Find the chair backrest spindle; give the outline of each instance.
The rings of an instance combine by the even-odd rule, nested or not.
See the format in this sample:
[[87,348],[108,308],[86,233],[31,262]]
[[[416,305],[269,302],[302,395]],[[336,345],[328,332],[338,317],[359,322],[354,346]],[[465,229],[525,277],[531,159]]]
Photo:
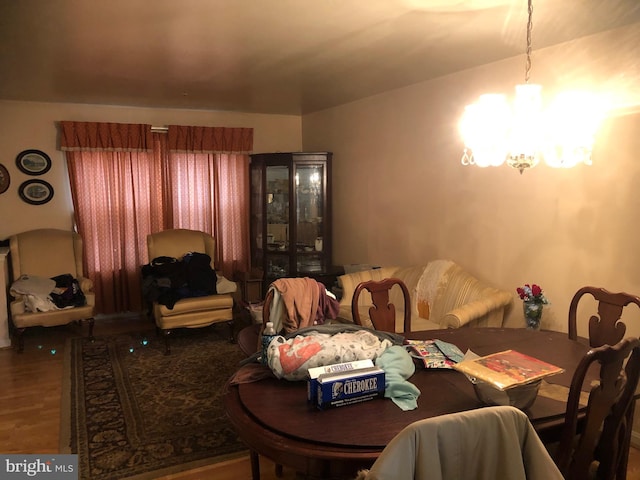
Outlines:
[[405,335],[411,332],[411,302],[409,292],[403,281],[397,278],[386,278],[379,281],[372,280],[363,282],[356,287],[352,300],[352,318],[357,325],[363,325],[360,315],[358,302],[360,294],[363,290],[367,290],[371,295],[373,306],[369,308],[369,317],[375,329],[392,333],[396,333],[396,308],[389,300],[389,294],[391,289],[394,285],[398,285],[402,290],[404,301],[404,319],[403,326]]

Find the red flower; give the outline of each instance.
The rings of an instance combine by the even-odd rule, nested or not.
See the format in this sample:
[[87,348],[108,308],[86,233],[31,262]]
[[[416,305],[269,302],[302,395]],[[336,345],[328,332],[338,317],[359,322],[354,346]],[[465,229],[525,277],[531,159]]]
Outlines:
[[535,284],[526,284],[521,287],[517,287],[516,290],[521,300],[525,302],[531,302],[541,304],[547,304],[549,303],[544,294],[541,287]]

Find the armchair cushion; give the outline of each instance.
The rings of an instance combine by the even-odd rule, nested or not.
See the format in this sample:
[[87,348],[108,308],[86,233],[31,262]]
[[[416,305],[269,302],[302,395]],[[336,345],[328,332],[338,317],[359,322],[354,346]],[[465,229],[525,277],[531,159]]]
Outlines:
[[[424,266],[402,267],[387,267],[351,273],[338,277],[338,282],[344,292],[340,303],[339,321],[352,322],[351,303],[355,289],[360,282],[368,280],[380,280],[391,277],[400,278],[406,285],[411,296],[412,331],[446,328],[457,328],[465,326],[502,326],[506,307],[511,304],[513,297],[509,292],[495,288],[475,278],[451,260],[435,260]],[[396,331],[401,332],[403,327],[402,291],[398,288],[392,288],[389,301],[396,306]],[[365,292],[360,296],[358,307],[366,327],[368,324],[368,310],[371,305],[371,297]]]

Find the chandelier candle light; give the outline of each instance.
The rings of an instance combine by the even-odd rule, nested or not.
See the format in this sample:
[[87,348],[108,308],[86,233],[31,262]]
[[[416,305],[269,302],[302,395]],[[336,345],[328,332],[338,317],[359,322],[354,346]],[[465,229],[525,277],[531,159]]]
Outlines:
[[526,324],[528,329],[536,330],[540,329],[540,323],[543,310],[543,306],[549,303],[540,286],[533,284],[526,284],[522,287],[518,287],[516,290],[519,296],[523,301],[523,308]]
[[531,64],[531,40],[533,8],[532,0],[528,0],[528,9],[525,84],[516,85],[513,106],[509,104],[504,94],[482,94],[477,102],[466,107],[459,126],[465,144],[462,165],[499,166],[506,161],[508,165],[522,172],[537,165],[542,157],[549,166],[568,168],[580,163],[591,164],[591,154],[595,136],[604,112],[603,104],[593,95],[586,92],[571,91],[560,94],[546,112],[542,107],[542,85],[529,83]]

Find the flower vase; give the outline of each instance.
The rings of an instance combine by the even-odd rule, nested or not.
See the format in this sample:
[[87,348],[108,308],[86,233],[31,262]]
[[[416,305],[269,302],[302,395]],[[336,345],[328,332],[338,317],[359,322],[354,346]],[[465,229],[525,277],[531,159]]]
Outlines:
[[543,311],[543,304],[536,302],[529,302],[525,301],[523,304],[524,315],[526,323],[528,329],[536,330],[540,330],[540,324],[541,318]]

